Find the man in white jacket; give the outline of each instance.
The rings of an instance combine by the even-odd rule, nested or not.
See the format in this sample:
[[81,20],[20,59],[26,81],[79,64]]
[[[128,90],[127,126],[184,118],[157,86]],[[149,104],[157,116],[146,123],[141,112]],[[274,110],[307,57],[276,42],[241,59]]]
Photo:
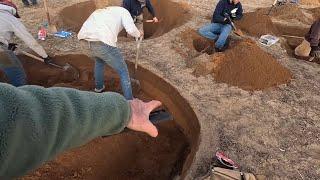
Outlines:
[[45,60],[46,63],[49,63],[51,60],[43,48],[33,37],[27,30],[26,27],[16,18],[20,18],[17,11],[17,7],[10,1],[6,0],[0,0],[0,61],[0,68],[5,74],[10,84],[17,86],[21,86],[26,84],[26,76],[22,66],[19,60],[13,51],[16,49],[15,44],[11,44],[11,40],[14,34],[23,41],[34,51]]
[[133,99],[131,83],[127,66],[121,53],[116,44],[118,35],[123,28],[125,29],[127,33],[136,38],[143,36],[143,32],[139,31],[135,25],[133,20],[129,12],[125,8],[116,6],[108,7],[103,9],[99,9],[92,13],[90,17],[86,21],[83,25],[78,35],[78,40],[84,40],[88,41],[88,44],[92,58],[94,58],[95,62],[95,82],[96,86],[95,91],[99,93],[104,91],[105,87],[104,82],[104,65],[107,64],[117,71],[120,77],[122,90],[125,98],[129,100]]

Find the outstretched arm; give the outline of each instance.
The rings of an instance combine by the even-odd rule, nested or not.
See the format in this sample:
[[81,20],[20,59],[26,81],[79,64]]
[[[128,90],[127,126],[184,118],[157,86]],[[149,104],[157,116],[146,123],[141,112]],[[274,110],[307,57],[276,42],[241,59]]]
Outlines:
[[[121,132],[126,126],[140,130],[135,124],[129,123],[131,116],[131,103],[127,101],[123,96],[115,93],[107,93],[99,94],[71,89],[65,88],[51,88],[47,89],[36,86],[25,86],[17,88],[7,84],[0,83],[0,179],[10,178],[20,176],[42,164],[43,162],[51,159],[63,151],[75,147],[82,145],[96,137],[115,134]],[[152,129],[150,135],[156,136],[156,129]],[[149,129],[154,128],[149,125]]]
[[156,17],[154,9],[150,1],[151,0],[146,0],[146,6],[148,10],[153,17]]

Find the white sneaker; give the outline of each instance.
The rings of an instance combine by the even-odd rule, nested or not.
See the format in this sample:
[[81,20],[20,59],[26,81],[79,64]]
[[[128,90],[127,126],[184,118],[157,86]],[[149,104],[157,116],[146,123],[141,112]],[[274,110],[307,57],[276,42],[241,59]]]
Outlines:
[[95,88],[94,91],[97,93],[102,93],[105,89],[105,85],[102,85],[104,86],[100,89]]

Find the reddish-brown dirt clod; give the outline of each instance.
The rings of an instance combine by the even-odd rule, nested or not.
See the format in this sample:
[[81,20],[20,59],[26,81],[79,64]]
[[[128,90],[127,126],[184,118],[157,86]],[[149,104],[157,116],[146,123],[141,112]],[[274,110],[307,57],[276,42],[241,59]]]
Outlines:
[[261,90],[282,84],[287,83],[291,80],[292,76],[291,72],[276,61],[272,56],[265,52],[256,45],[254,41],[248,40],[236,42],[231,49],[226,50],[223,54],[214,55],[213,60],[215,64],[214,74],[215,80],[219,82],[223,82],[231,85],[239,87],[246,90]]
[[[192,161],[198,145],[199,127],[195,114],[189,106],[186,100],[181,97],[175,89],[160,78],[140,66],[137,76],[141,83],[142,92],[134,96],[144,100],[156,99],[162,101],[164,105],[174,116],[174,121],[158,125],[159,137],[153,138],[141,133],[130,131],[117,135],[104,138],[99,138],[84,146],[64,153],[23,178],[23,180],[36,179],[91,179],[95,180],[104,179],[171,179],[178,175],[184,176]],[[77,81],[72,81],[67,74],[59,69],[52,67],[26,57],[20,57],[27,74],[30,84],[42,85],[47,87],[52,86],[59,86],[75,88],[83,90],[92,90],[94,86],[93,73],[93,69],[94,61],[83,55],[54,56],[55,61],[62,64],[68,62],[80,70],[80,79]],[[106,68],[105,79],[108,90],[121,92],[119,82],[119,78],[116,73],[109,68]],[[129,70],[133,70],[133,65],[129,63]]]
[[[191,16],[189,12],[189,6],[185,3],[181,3],[173,2],[168,0],[164,1],[151,0],[154,8],[156,12],[156,15],[160,21],[159,23],[144,23],[145,38],[153,38],[158,37],[168,32],[172,29],[180,26],[184,24]],[[91,1],[87,1],[70,6],[63,9],[60,13],[59,18],[57,22],[60,27],[78,32],[82,26],[85,21],[96,8],[95,2]],[[149,12],[145,9],[144,14],[145,20],[152,19],[152,17]],[[76,13],[80,16],[75,16]],[[121,33],[123,36],[124,32]]]

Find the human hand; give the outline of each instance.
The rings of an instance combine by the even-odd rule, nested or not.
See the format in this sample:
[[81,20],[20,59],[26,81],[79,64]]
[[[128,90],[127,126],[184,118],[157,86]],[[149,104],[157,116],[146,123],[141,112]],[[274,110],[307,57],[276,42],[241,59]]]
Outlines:
[[9,43],[8,46],[8,50],[15,51],[17,48],[17,44],[13,43]]
[[48,56],[46,58],[42,58],[44,59],[44,63],[47,64],[49,64],[53,62],[52,58]]
[[154,23],[158,23],[159,21],[157,17],[154,17],[153,20]]
[[139,30],[140,34],[140,38],[143,38],[144,36],[144,31],[143,30]]
[[132,113],[131,118],[127,127],[128,128],[135,131],[144,132],[148,134],[152,137],[157,137],[158,133],[158,131],[156,127],[150,122],[149,117],[150,113],[155,109],[160,106],[161,106],[161,102],[160,101],[156,101],[154,100],[147,103],[144,102],[138,99],[134,99],[129,101],[131,107],[131,111]]

